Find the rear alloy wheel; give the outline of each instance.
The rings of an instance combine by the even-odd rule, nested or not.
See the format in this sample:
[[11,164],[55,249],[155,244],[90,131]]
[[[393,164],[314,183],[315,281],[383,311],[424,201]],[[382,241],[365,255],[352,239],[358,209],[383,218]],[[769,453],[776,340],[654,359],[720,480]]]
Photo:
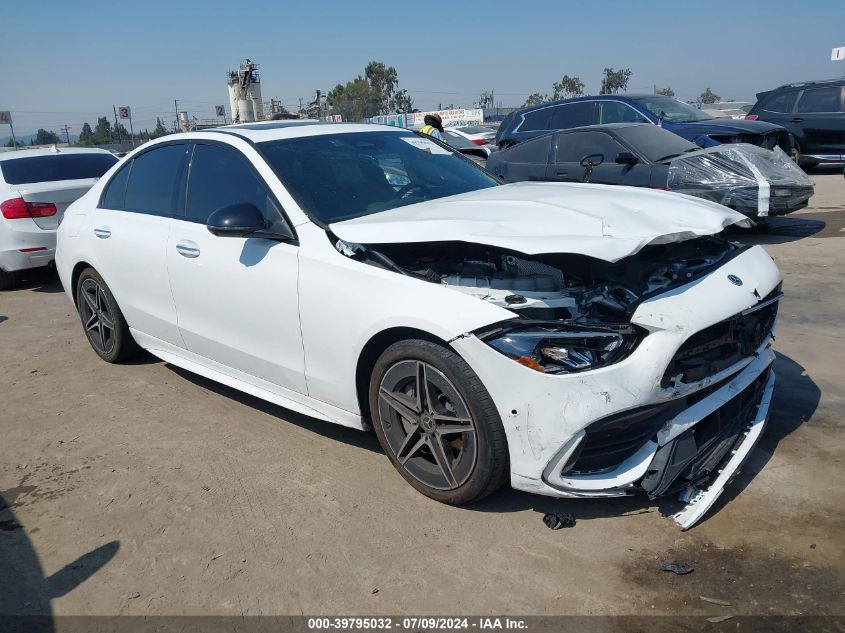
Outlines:
[[138,347],[131,335],[124,318],[112,294],[100,275],[90,267],[81,274],[77,283],[77,305],[81,321],[90,345],[103,360],[114,363],[129,357],[137,351]]
[[7,290],[15,287],[21,282],[21,275],[20,271],[7,272],[0,269],[0,290]]
[[487,391],[470,367],[454,352],[434,343],[420,340],[409,340],[392,345],[379,358],[371,378],[370,403],[374,426],[381,445],[396,468],[409,483],[424,494],[439,501],[456,505],[476,501],[493,492],[504,483],[508,475],[506,439],[500,418]]

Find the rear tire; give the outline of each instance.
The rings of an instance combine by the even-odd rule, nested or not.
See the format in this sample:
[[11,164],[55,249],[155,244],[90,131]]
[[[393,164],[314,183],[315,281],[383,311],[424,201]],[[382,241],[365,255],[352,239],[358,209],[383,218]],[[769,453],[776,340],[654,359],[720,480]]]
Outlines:
[[137,353],[140,349],[132,337],[127,324],[110,290],[100,275],[92,268],[87,268],[79,276],[76,288],[77,308],[86,335],[92,348],[99,357],[109,363],[116,363],[126,359]]
[[21,278],[21,271],[15,271],[7,272],[0,269],[0,290],[6,290],[11,289],[20,284]]
[[507,442],[501,419],[489,394],[477,375],[462,358],[449,349],[429,341],[413,339],[395,343],[382,353],[373,369],[370,381],[369,402],[373,425],[380,444],[394,466],[408,483],[428,497],[447,504],[460,505],[480,500],[502,486],[510,477]]

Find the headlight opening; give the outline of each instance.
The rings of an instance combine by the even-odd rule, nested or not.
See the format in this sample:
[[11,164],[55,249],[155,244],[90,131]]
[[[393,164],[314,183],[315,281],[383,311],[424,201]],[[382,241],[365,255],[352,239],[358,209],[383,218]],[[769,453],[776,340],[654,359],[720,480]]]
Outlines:
[[557,325],[527,327],[511,330],[486,339],[487,343],[502,354],[523,365],[541,373],[556,374],[577,373],[611,365],[623,359],[635,348],[641,338],[639,332],[631,325],[625,325],[603,328],[563,327]]

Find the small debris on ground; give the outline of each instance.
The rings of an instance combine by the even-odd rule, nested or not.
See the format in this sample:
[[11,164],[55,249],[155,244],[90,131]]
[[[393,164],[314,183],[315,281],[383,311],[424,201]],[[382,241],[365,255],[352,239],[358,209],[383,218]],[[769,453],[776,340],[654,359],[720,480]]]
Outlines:
[[377,588],[373,588],[371,592],[371,594],[377,594],[379,591],[379,589]]
[[718,616],[707,618],[707,621],[711,623],[719,623],[730,619],[734,616],[730,615],[721,615],[723,616]]
[[662,571],[666,571],[674,573],[678,575],[685,575],[694,571],[694,567],[688,564],[680,562],[681,563],[672,563],[665,560],[660,560],[660,567]]
[[543,522],[549,529],[556,530],[563,528],[567,528],[574,527],[576,523],[575,517],[571,513],[557,512],[548,512],[543,517]]
[[816,549],[817,545],[814,543],[810,545],[810,549]]
[[724,606],[732,606],[732,603],[723,600],[704,596],[700,596],[701,600],[714,604]]
[[127,598],[130,599],[135,599],[140,597],[140,593],[136,591],[128,594]]

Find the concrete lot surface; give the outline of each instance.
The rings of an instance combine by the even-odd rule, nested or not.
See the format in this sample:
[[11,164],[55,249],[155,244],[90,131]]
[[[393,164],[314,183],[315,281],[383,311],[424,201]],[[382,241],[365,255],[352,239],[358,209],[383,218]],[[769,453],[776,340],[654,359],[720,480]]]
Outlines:
[[[785,272],[784,297],[776,345],[778,384],[769,427],[744,470],[703,523],[683,534],[665,514],[679,507],[672,499],[655,505],[644,499],[559,501],[506,490],[471,508],[451,508],[426,499],[405,483],[382,454],[374,436],[308,419],[194,376],[146,355],[129,365],[106,365],[90,350],[74,311],[51,272],[33,274],[23,287],[0,296],[0,613],[113,614],[708,614],[843,614],[845,577],[844,361],[845,183],[841,175],[817,169],[814,207],[737,238],[764,245]],[[577,525],[554,532],[543,526],[542,513],[555,509],[575,514]],[[696,571],[683,577],[660,571],[660,559],[689,563]]]

